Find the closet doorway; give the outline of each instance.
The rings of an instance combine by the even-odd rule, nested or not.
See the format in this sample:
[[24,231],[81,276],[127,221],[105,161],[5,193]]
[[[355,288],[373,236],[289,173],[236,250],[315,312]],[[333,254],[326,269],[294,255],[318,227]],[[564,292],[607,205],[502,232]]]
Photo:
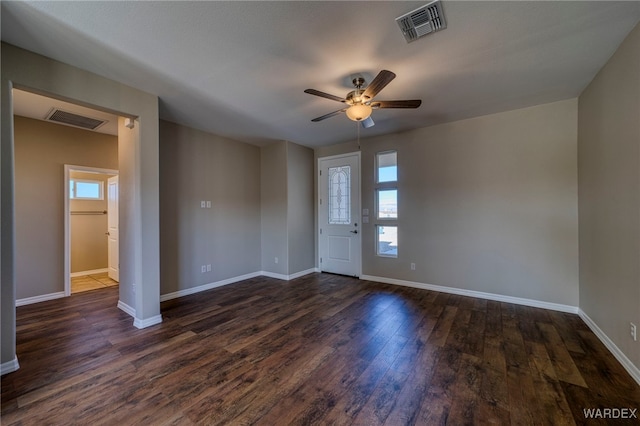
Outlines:
[[68,272],[65,278],[65,291],[67,295],[80,292],[110,287],[118,285],[119,266],[118,237],[118,181],[117,170],[101,169],[81,166],[65,165],[65,227],[66,233],[65,268]]

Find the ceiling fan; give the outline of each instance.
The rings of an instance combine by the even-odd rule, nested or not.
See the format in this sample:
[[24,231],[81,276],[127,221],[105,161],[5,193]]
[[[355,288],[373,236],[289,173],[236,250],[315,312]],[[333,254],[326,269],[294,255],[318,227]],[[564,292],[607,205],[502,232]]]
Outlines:
[[313,89],[307,89],[303,92],[347,104],[344,108],[313,119],[310,121],[318,122],[345,112],[349,119],[355,121],[362,122],[363,127],[368,128],[374,125],[371,115],[373,109],[386,108],[408,108],[413,109],[418,108],[421,104],[421,100],[406,100],[374,101],[373,98],[387,85],[396,77],[396,74],[387,70],[382,70],[373,80],[372,82],[363,89],[366,81],[361,77],[357,77],[352,80],[355,90],[349,92],[345,98],[341,98],[330,94]]

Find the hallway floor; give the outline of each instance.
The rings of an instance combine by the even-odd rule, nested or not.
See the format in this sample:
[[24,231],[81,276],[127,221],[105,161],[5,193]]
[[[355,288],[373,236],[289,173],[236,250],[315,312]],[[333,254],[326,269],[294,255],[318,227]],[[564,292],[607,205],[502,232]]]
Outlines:
[[105,273],[92,274],[84,276],[74,277],[71,278],[71,292],[72,294],[86,291],[110,287],[118,285],[118,282],[108,277],[108,272],[103,272]]

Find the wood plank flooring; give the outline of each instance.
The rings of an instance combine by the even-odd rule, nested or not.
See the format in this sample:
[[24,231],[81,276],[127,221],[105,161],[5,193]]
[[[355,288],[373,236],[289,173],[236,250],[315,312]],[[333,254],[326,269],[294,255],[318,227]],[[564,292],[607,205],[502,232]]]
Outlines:
[[528,307],[364,281],[327,274],[313,274],[288,282],[261,277],[162,303],[163,323],[140,331],[132,326],[132,318],[117,309],[118,289],[110,288],[76,294],[70,297],[17,308],[17,351],[21,369],[1,378],[2,425],[134,424],[138,425],[247,424],[276,425],[424,425],[505,424],[544,425],[607,424],[605,419],[586,420],[584,408],[640,408],[640,388],[578,316]]

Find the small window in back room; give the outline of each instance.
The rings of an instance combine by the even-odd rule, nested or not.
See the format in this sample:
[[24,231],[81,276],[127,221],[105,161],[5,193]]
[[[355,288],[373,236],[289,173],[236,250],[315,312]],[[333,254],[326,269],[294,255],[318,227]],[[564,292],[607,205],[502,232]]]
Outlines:
[[70,192],[69,190],[70,199],[85,200],[104,200],[103,186],[103,182],[101,181],[78,179],[70,179]]

